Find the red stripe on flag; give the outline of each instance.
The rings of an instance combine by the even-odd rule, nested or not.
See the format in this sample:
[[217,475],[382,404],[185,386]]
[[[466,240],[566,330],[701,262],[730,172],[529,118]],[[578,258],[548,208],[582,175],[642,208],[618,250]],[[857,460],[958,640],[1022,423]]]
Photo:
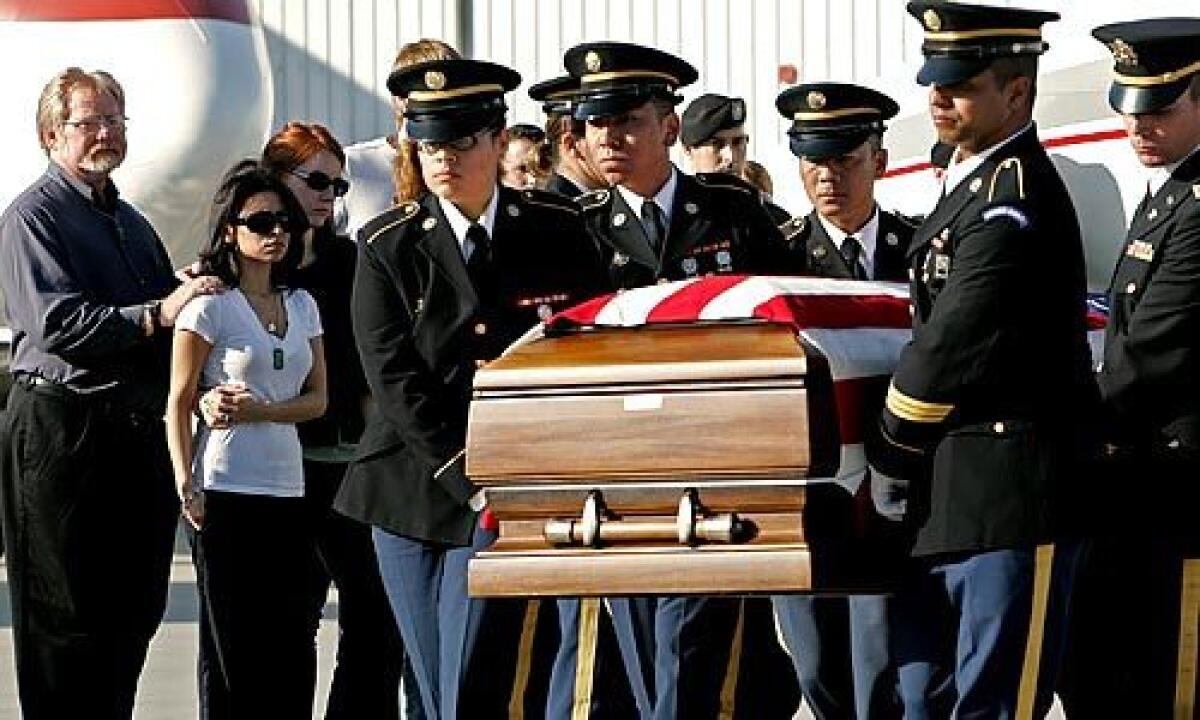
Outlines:
[[744,281],[747,275],[720,275],[706,278],[702,281],[690,284],[660,301],[647,316],[646,323],[665,322],[684,322],[697,320],[706,306],[719,295]]
[[614,293],[602,295],[580,304],[569,308],[558,313],[546,321],[546,325],[551,327],[566,328],[592,325],[600,311],[615,297]]
[[753,312],[753,316],[775,322],[789,324],[797,330],[814,329],[880,328],[893,329],[910,329],[912,325],[908,299],[889,295],[781,295],[770,299],[756,307]]
[[890,380],[890,376],[870,376],[836,381],[834,385],[834,398],[841,444],[845,445],[863,443],[864,432],[868,424],[875,422],[882,408],[887,387]]
[[250,17],[246,0],[107,0],[100,2],[93,0],[0,0],[0,21],[112,21],[162,19],[220,19],[242,24],[250,24]]

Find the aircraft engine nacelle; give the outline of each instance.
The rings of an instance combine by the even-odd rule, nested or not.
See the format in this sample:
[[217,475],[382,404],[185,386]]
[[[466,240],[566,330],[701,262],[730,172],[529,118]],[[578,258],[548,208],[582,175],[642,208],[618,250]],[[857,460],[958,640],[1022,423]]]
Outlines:
[[0,117],[0,129],[8,140],[6,170],[0,177],[0,209],[42,172],[48,162],[35,137],[37,95],[53,74],[69,66],[110,71],[126,89],[129,155],[113,176],[124,196],[150,218],[178,265],[193,260],[207,229],[209,206],[219,178],[236,160],[257,155],[268,135],[272,116],[272,85],[263,31],[244,0],[147,0],[97,3],[74,0],[0,0],[0,66],[5,67],[5,111]]

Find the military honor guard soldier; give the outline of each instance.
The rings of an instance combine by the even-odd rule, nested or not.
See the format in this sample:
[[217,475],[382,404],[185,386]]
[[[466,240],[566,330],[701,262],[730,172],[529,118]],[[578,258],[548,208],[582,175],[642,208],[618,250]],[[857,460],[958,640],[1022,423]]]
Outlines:
[[[750,137],[745,129],[747,110],[745,100],[707,92],[693,100],[682,114],[680,141],[694,173],[723,173],[742,178],[746,168]],[[791,218],[788,212],[764,197],[763,202],[773,222],[778,225]]]
[[1107,514],[1083,569],[1077,595],[1068,687],[1061,693],[1069,717],[1191,718],[1196,716],[1197,642],[1200,620],[1200,560],[1196,517],[1200,488],[1200,220],[1200,18],[1169,18],[1117,23],[1096,28],[1091,34],[1110,49],[1114,64],[1108,102],[1121,117],[1134,154],[1146,169],[1147,193],[1134,212],[1109,288],[1110,310],[1099,382],[1108,421],[1105,460],[1111,481],[1102,497],[1117,497],[1122,509],[1116,517]]
[[[798,157],[802,183],[814,209],[810,214],[792,219],[782,226],[787,242],[806,273],[822,277],[865,280],[906,281],[908,276],[907,254],[914,229],[909,220],[880,209],[874,199],[874,183],[887,169],[887,151],[881,146],[886,121],[895,115],[899,106],[888,96],[862,86],[828,82],[799,85],[785,90],[775,101],[779,113],[793,123],[788,132],[791,152]],[[895,667],[888,644],[889,599],[879,594],[846,597],[778,596],[773,598],[778,625],[794,664],[805,700],[817,718],[897,718],[901,716]],[[893,519],[878,516],[871,502],[871,479],[860,476],[857,497],[845,496],[848,522],[856,513],[866,520],[878,551],[893,568],[908,540],[900,521],[904,511],[903,488],[878,488],[880,509]]]
[[[352,304],[354,330],[369,387],[379,411],[369,420],[335,506],[343,513],[371,525],[382,577],[417,677],[427,718],[506,717],[512,690],[524,686],[525,659],[516,657],[525,605],[467,598],[466,565],[473,552],[495,540],[495,528],[479,526],[486,499],[465,475],[465,430],[474,371],[543,317],[596,295],[606,285],[603,269],[574,202],[550,192],[502,188],[497,184],[497,161],[505,146],[505,93],[519,85],[518,73],[493,63],[457,59],[426,62],[393,71],[387,86],[404,100],[407,135],[417,144],[420,169],[431,192],[382,214],[364,226]],[[541,708],[526,708],[529,716],[541,715]]]
[[[603,253],[613,287],[625,288],[719,273],[787,274],[791,262],[779,232],[760,202],[758,193],[741,180],[723,173],[688,176],[676,170],[668,155],[680,132],[677,90],[696,81],[698,72],[684,60],[656,49],[616,41],[575,45],[563,57],[567,71],[581,83],[573,104],[574,117],[586,122],[585,137],[594,162],[612,187],[580,196],[585,222]],[[729,598],[622,598],[609,602],[638,709],[644,718],[713,717],[721,705],[739,601]]]
[[1098,402],[1085,329],[1085,276],[1079,226],[1066,188],[1040,143],[1032,119],[1038,56],[1047,49],[1040,27],[1058,14],[1002,7],[919,1],[906,7],[924,26],[923,63],[917,81],[929,87],[930,112],[939,139],[957,148],[945,174],[942,196],[912,240],[914,336],[902,353],[887,395],[879,435],[867,448],[873,472],[911,481],[906,513],[916,529],[912,571],[893,599],[892,630],[905,717],[1041,717],[1051,701],[1050,685],[1061,651],[1063,593],[1051,592],[1051,585],[1067,582],[1078,544],[1060,542],[1057,518],[1061,498],[1081,472],[1087,430]]
[[543,145],[552,155],[553,170],[544,189],[574,198],[588,191],[604,187],[606,183],[596,170],[590,160],[584,139],[584,122],[574,119],[572,100],[579,87],[579,79],[566,75],[537,83],[530,87],[528,93],[531,99],[542,104],[542,109],[547,117],[545,125],[546,141]]

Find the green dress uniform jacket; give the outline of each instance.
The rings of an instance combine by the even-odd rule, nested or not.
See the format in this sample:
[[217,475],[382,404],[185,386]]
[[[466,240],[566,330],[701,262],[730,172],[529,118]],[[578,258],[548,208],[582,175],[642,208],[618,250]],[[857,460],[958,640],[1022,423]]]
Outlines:
[[756,189],[736,177],[723,173],[688,175],[679,172],[671,219],[660,254],[652,250],[639,217],[615,189],[594,190],[579,197],[586,224],[602,253],[613,287],[630,288],[648,285],[660,280],[678,280],[712,274],[734,273],[772,275],[794,274],[794,263],[787,252],[779,229],[771,220]]
[[501,187],[491,241],[488,290],[482,293],[473,285],[457,239],[433,194],[390,210],[363,226],[352,304],[354,330],[369,387],[379,410],[369,421],[334,507],[345,515],[413,539],[459,546],[469,543],[476,515],[466,503],[476,490],[465,474],[465,433],[474,372],[479,365],[498,356],[514,340],[549,315],[607,290],[597,251],[582,227],[580,210],[573,202],[556,194],[535,190],[518,191]]
[[917,556],[1032,546],[1053,537],[1059,505],[1081,470],[1079,464],[1098,399],[1086,338],[1084,261],[1079,227],[1068,192],[1031,126],[1007,141],[939,202],[914,235],[910,257],[912,269],[913,339],[903,352],[891,384],[881,422],[881,442],[868,449],[872,465],[886,474],[915,479],[908,509],[919,529],[913,553]]

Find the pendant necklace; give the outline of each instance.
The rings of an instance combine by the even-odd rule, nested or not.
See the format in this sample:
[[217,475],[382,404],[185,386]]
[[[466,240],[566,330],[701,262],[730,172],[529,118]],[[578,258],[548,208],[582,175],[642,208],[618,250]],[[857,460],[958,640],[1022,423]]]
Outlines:
[[[276,312],[280,307],[282,303],[282,297],[274,293],[270,295],[271,299],[271,312],[270,317],[262,318],[267,331],[276,342],[282,339],[278,337],[279,325]],[[285,362],[285,354],[283,349],[277,345],[273,348],[272,355],[272,367],[276,370],[283,370]]]

